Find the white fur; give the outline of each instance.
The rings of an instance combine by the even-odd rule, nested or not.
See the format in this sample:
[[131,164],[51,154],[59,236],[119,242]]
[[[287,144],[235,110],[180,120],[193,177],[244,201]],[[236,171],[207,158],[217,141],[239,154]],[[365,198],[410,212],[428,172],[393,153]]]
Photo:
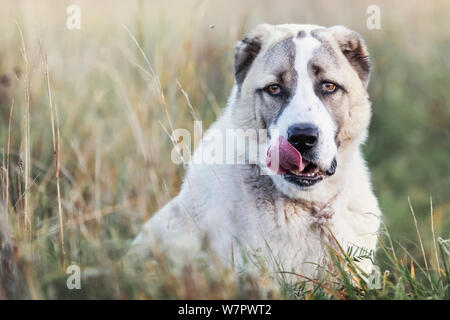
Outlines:
[[[298,40],[295,67],[299,76],[297,93],[278,121],[277,128],[282,135],[286,133],[287,127],[292,123],[307,119],[318,126],[323,143],[320,147],[321,161],[328,166],[335,155],[339,164],[335,175],[324,180],[312,189],[302,190],[292,188],[278,176],[273,177],[278,190],[269,196],[275,201],[265,201],[246,182],[247,170],[243,165],[207,165],[197,161],[204,149],[200,147],[195,153],[179,195],[157,213],[145,224],[142,233],[134,240],[132,252],[144,257],[152,249],[157,247],[179,263],[184,263],[200,252],[202,236],[207,235],[210,245],[223,260],[230,263],[233,251],[235,266],[242,267],[243,260],[238,252],[240,247],[254,252],[260,248],[260,253],[274,272],[277,268],[270,257],[275,257],[285,270],[292,271],[311,277],[317,276],[317,265],[326,265],[327,238],[327,225],[345,249],[352,244],[374,251],[376,244],[376,236],[380,222],[381,213],[371,187],[369,174],[359,149],[359,141],[338,153],[334,142],[335,124],[321,102],[314,93],[306,68],[312,52],[317,45],[317,40],[307,37]],[[234,87],[225,111],[206,134],[205,141],[212,130],[224,131],[237,126],[232,110],[236,102],[237,91]],[[300,199],[318,204],[320,211],[313,214],[291,199]],[[295,31],[301,28],[308,31],[316,26],[287,25]],[[370,271],[370,261],[362,266]],[[265,164],[260,163],[261,168],[265,170]]]

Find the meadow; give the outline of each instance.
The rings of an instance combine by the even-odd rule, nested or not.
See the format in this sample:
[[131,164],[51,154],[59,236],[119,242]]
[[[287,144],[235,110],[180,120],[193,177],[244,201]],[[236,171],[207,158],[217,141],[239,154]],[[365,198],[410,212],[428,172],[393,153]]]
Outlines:
[[[395,299],[449,299],[450,261],[450,3],[443,1],[278,1],[126,1],[30,1],[0,2],[0,246],[0,299],[143,299],[168,298]],[[381,271],[381,287],[373,289],[355,275],[353,264],[358,258],[347,252],[336,253],[337,282],[309,282],[302,278],[293,286],[286,283],[280,275],[262,275],[276,281],[269,286],[249,275],[235,275],[232,270],[209,261],[186,267],[181,274],[175,274],[162,258],[155,275],[145,265],[136,276],[124,271],[122,258],[144,221],[177,194],[184,174],[184,166],[172,164],[170,156],[173,145],[169,135],[174,128],[193,130],[193,119],[201,120],[205,129],[220,115],[233,84],[234,45],[248,29],[260,22],[277,23],[309,23],[329,26],[342,24],[359,32],[366,40],[371,56],[373,70],[369,90],[373,111],[369,137],[363,149],[384,217],[375,263]],[[69,290],[66,285],[68,265],[79,265],[82,271],[82,290]],[[379,5],[381,12],[381,29],[369,30],[366,25],[368,5]],[[73,30],[67,28],[67,6],[77,4],[81,10],[81,27]],[[217,267],[202,268],[202,263]]]

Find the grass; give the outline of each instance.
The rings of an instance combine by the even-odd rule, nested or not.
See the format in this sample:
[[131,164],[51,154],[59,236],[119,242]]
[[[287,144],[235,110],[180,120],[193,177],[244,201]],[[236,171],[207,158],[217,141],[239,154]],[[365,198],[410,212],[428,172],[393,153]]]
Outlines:
[[[66,3],[34,2],[0,3],[0,7],[0,151],[0,298],[66,299],[77,298],[225,298],[348,299],[449,299],[450,175],[448,164],[450,145],[450,63],[449,4],[444,2],[408,4],[378,1],[382,15],[382,30],[368,30],[365,25],[367,3],[342,1],[332,9],[326,2],[285,1],[281,7],[267,1],[247,2],[236,11],[233,5],[200,1],[160,4],[137,1],[128,4],[79,1],[82,12],[81,31],[65,29]],[[220,114],[233,83],[233,45],[248,27],[263,21],[280,24],[288,21],[329,25],[344,24],[360,32],[366,39],[372,56],[373,70],[369,91],[373,105],[373,118],[364,151],[384,216],[379,248],[374,257],[356,248],[350,252],[332,251],[336,265],[317,282],[295,274],[293,283],[281,266],[278,274],[268,274],[261,263],[262,275],[238,274],[214,260],[202,261],[177,273],[161,255],[159,268],[145,264],[136,276],[125,272],[121,258],[144,221],[177,193],[185,169],[170,162],[172,143],[167,135],[176,127],[193,131],[193,119],[203,120],[203,128],[208,127]],[[380,270],[380,287],[374,290],[354,265],[360,259],[373,259]],[[72,264],[80,265],[82,272],[82,290],[67,290],[65,269]]]

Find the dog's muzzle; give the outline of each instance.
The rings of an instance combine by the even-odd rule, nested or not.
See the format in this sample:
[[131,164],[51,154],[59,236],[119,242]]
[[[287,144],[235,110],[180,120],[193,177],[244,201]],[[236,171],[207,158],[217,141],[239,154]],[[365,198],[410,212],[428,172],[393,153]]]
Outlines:
[[337,162],[334,158],[329,168],[324,172],[315,164],[310,155],[314,153],[314,148],[318,145],[319,133],[317,127],[309,123],[302,123],[293,125],[288,128],[288,138],[281,137],[268,149],[266,161],[268,167],[274,172],[283,176],[284,179],[301,187],[306,187],[311,186],[323,180],[324,176],[330,176],[334,174],[336,170]]

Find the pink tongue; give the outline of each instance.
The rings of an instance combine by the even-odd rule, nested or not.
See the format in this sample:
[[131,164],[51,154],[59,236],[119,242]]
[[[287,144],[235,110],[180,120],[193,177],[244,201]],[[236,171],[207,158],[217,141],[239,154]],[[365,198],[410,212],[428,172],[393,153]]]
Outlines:
[[[273,171],[279,173],[285,173],[289,170],[297,170],[302,172],[307,163],[302,161],[302,157],[298,150],[293,147],[284,137],[280,136],[277,144],[271,145],[267,152],[267,156],[266,161],[268,167]],[[278,161],[278,167],[276,166]],[[275,149],[278,147],[278,150]]]

